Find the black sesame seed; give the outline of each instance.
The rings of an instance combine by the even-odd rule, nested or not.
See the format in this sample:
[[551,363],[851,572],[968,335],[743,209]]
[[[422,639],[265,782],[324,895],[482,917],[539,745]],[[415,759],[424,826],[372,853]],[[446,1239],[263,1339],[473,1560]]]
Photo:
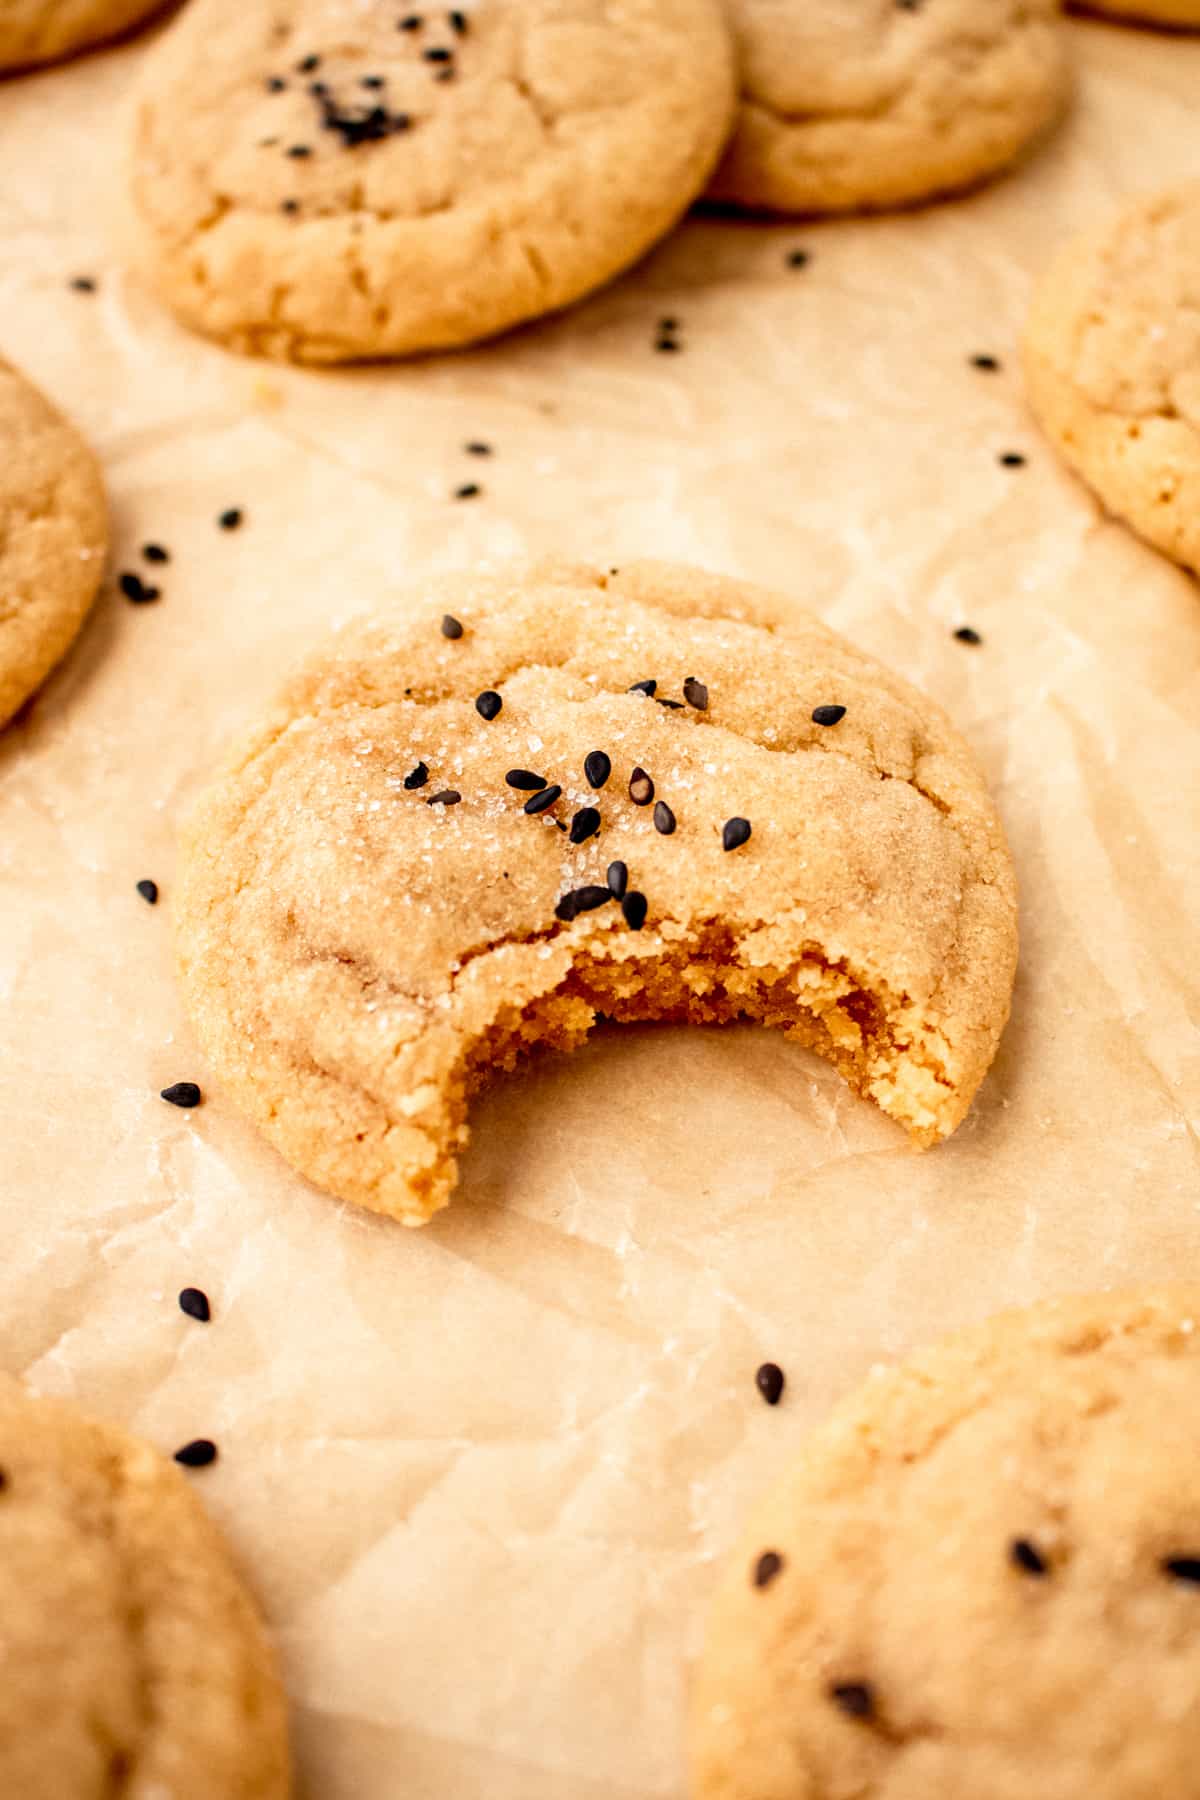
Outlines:
[[622,913],[628,927],[636,932],[643,928],[648,910],[648,903],[644,894],[635,890],[630,890],[624,894],[621,900]]
[[148,562],[154,564],[166,564],[170,561],[169,553],[164,547],[154,542],[143,545],[142,550],[142,556]]
[[366,89],[375,91],[381,89],[386,85],[386,81],[384,77],[376,75],[368,75],[360,78],[360,85]]
[[281,201],[281,211],[288,215],[298,213],[300,206],[299,200],[293,198],[289,198]]
[[455,489],[454,496],[455,500],[462,500],[474,498],[480,496],[483,490],[478,483],[464,483]]
[[9,1483],[9,1479],[6,1472],[0,1468],[0,1492],[5,1491],[8,1487]]
[[661,334],[669,335],[679,331],[679,320],[673,316],[666,316],[659,319],[658,329]]
[[180,1081],[161,1090],[160,1097],[169,1104],[185,1109],[191,1109],[200,1105],[202,1098],[201,1090],[196,1083],[188,1081]]
[[634,804],[640,806],[648,805],[654,798],[655,790],[653,781],[644,769],[636,765],[629,781],[629,795]]
[[312,156],[312,147],[307,144],[300,143],[289,146],[285,153],[289,157],[295,159],[304,159]]
[[981,634],[975,629],[969,626],[962,626],[954,630],[953,636],[956,640],[962,643],[974,646],[981,645],[983,641]]
[[502,709],[503,703],[501,695],[493,690],[485,690],[476,698],[475,705],[477,711],[482,718],[488,721],[495,719]]
[[469,24],[466,14],[460,9],[451,9],[448,14],[448,18],[451,28],[460,35],[467,35]]
[[322,81],[316,81],[309,84],[308,91],[311,95],[320,98],[329,95],[329,88],[328,84]]
[[771,1362],[766,1362],[756,1370],[755,1381],[758,1390],[768,1405],[773,1407],[778,1405],[784,1391],[785,1377],[781,1367]]
[[654,348],[658,353],[679,353],[682,347],[673,337],[661,336],[655,339]]
[[796,269],[801,269],[807,267],[811,260],[811,252],[805,249],[794,249],[788,253],[786,260],[789,267]]
[[493,453],[492,445],[483,441],[476,440],[465,443],[464,448],[466,454],[477,457],[490,457]]
[[447,65],[437,70],[435,76],[435,80],[441,83],[452,82],[455,78],[455,68],[451,65]]
[[593,789],[600,790],[606,785],[611,773],[611,760],[607,754],[598,750],[588,754],[585,759],[584,770],[587,781]]
[[867,1683],[836,1684],[830,1688],[830,1697],[839,1708],[851,1718],[865,1720],[873,1717],[875,1705],[873,1690]]
[[271,76],[266,79],[265,84],[266,90],[272,93],[277,93],[285,90],[287,86],[286,80],[278,76]]
[[1048,1571],[1048,1563],[1042,1554],[1030,1540],[1022,1538],[1014,1540],[1010,1547],[1010,1558],[1015,1567],[1027,1574],[1038,1577],[1046,1575]]
[[656,704],[664,708],[672,710],[684,710],[684,705],[682,702],[660,696],[656,698]]
[[743,846],[751,837],[752,831],[751,822],[742,817],[736,816],[726,821],[722,830],[722,844],[725,851],[730,852]]
[[454,806],[460,803],[462,796],[458,790],[450,789],[444,789],[429,797],[425,803],[429,806],[435,806],[440,805],[448,807]]
[[549,786],[545,778],[531,771],[520,769],[508,770],[505,776],[506,784],[511,788],[521,791],[538,792]]
[[200,1289],[189,1286],[180,1291],[177,1303],[184,1314],[200,1322],[209,1322],[211,1318],[211,1308],[207,1295]]
[[592,807],[585,807],[578,810],[573,817],[570,826],[570,841],[574,846],[583,843],[598,833],[601,825],[601,816],[598,810]]
[[609,889],[615,899],[621,900],[625,897],[628,886],[628,872],[627,865],[622,861],[614,861],[607,866],[606,877]]
[[298,72],[305,73],[311,73],[319,67],[321,59],[319,55],[311,54],[303,58],[296,66]]
[[133,604],[147,604],[160,598],[161,590],[156,586],[146,584],[138,574],[132,571],[120,573],[117,583],[122,594]]
[[243,522],[244,516],[243,511],[235,506],[224,510],[218,517],[217,523],[222,530],[231,531],[239,528]]
[[1000,370],[1002,365],[997,357],[987,353],[974,354],[970,359],[971,366],[977,370],[985,372],[996,372]]
[[94,278],[87,276],[78,276],[71,279],[70,286],[73,291],[90,294],[96,292],[97,284]]
[[427,783],[429,778],[429,770],[427,765],[423,760],[418,762],[404,779],[403,784],[406,791],[413,791],[419,789]]
[[136,891],[146,903],[152,906],[156,904],[159,898],[159,889],[156,882],[149,878],[140,880],[136,884]]
[[631,694],[637,693],[652,697],[656,694],[657,682],[653,679],[645,679],[634,684],[626,691]]
[[402,31],[411,32],[421,29],[424,23],[422,15],[411,14],[400,18],[397,28]]
[[685,699],[690,706],[699,711],[708,711],[709,697],[707,686],[694,677],[689,676],[684,682],[682,691]]
[[677,827],[677,821],[671,808],[664,802],[660,800],[655,803],[653,815],[653,822],[656,830],[663,835],[670,835],[674,833]]
[[754,1566],[752,1577],[754,1587],[766,1588],[779,1574],[783,1568],[783,1558],[775,1551],[768,1551],[760,1555]]
[[1174,1556],[1164,1560],[1162,1565],[1164,1572],[1176,1580],[1189,1584],[1200,1584],[1200,1556]]
[[613,897],[606,886],[585,885],[562,896],[556,905],[555,911],[556,917],[568,923],[582,913],[593,911],[610,902]]
[[463,625],[451,615],[447,614],[442,617],[441,626],[442,635],[448,639],[455,640],[461,639],[463,635]]
[[216,1445],[209,1439],[200,1438],[190,1441],[174,1453],[174,1460],[184,1466],[190,1468],[202,1468],[210,1465],[217,1460],[218,1453]]
[[1011,451],[1002,453],[998,459],[1002,467],[1015,468],[1026,466],[1027,458],[1023,453]]
[[838,724],[846,713],[846,706],[834,704],[832,705],[822,705],[815,708],[811,714],[812,722],[819,725],[828,727]]
[[425,49],[422,53],[424,60],[436,64],[447,64],[453,61],[453,50],[440,46],[432,46]]
[[550,785],[533,795],[525,804],[523,810],[529,815],[537,815],[547,810],[561,797],[562,789],[560,785]]

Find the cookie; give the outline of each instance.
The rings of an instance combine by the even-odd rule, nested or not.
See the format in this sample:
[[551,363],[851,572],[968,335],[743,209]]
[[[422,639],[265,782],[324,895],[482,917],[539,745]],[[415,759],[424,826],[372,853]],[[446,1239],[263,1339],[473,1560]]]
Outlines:
[[816,1435],[754,1519],[717,1598],[693,1698],[693,1800],[1051,1800],[1184,1800],[1195,1791],[1200,1734],[1200,1446],[1193,1421],[1200,1401],[1200,1286],[1174,1291],[1078,1300],[1003,1317],[872,1378]]
[[22,375],[0,358],[0,435],[6,452],[0,462],[0,726],[7,722],[65,653],[76,636],[99,587],[107,546],[107,515],[102,482],[93,457],[75,430]]
[[351,624],[292,679],[266,720],[235,753],[185,831],[178,932],[184,989],[203,1046],[223,1087],[299,1171],[341,1197],[419,1225],[450,1199],[473,1092],[536,1045],[572,1049],[606,1018],[705,1023],[756,1018],[812,1046],[925,1146],[955,1130],[991,1060],[1008,1011],[1016,951],[1014,877],[1001,828],[969,752],[937,707],[802,611],[738,583],[671,566],[634,565],[608,575],[562,562],[431,583],[392,611]]
[[6,1376],[0,1380],[0,1612],[3,1623],[4,1681],[0,1699],[0,1792],[14,1800],[167,1800],[284,1800],[289,1790],[285,1706],[273,1654],[220,1538],[180,1471],[143,1444],[62,1404],[33,1397]]
[[275,0],[253,7],[236,0],[194,0],[146,67],[135,118],[131,177],[137,256],[155,288],[184,322],[241,350],[304,363],[391,356],[470,343],[562,307],[614,277],[664,234],[702,190],[728,133],[735,102],[731,43],[719,0],[477,0],[476,5],[407,14],[389,0]]
[[1030,403],[1047,435],[1108,509],[1156,547],[1192,571],[1200,571],[1200,182],[1126,206],[1114,221],[1070,244],[1046,274],[1035,296],[1025,340],[1025,372]]
[[742,96],[738,126],[710,190],[712,198],[754,210],[784,213],[823,213],[879,209],[912,204],[975,184],[1010,165],[1062,113],[1071,89],[1071,65],[1057,0],[807,0],[801,5],[776,0],[729,0],[740,57]]
[[1081,9],[1107,15],[1126,22],[1140,22],[1179,29],[1200,29],[1200,0],[1078,0]]
[[0,0],[0,69],[10,70],[58,60],[117,36],[161,10],[165,0]]

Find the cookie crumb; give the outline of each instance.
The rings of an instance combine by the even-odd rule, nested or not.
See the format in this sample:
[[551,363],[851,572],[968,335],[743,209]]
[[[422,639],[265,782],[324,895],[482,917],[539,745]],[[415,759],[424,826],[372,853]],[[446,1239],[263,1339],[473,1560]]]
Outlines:
[[451,615],[444,614],[441,623],[441,631],[443,636],[451,640],[457,640],[462,638],[464,629],[461,623]]
[[784,1565],[782,1555],[773,1551],[766,1551],[760,1555],[754,1566],[752,1577],[754,1586],[761,1589],[766,1587],[775,1580],[782,1570]]
[[211,1307],[207,1295],[199,1288],[188,1286],[181,1290],[178,1296],[178,1303],[181,1311],[189,1317],[199,1322],[208,1323],[211,1319]]
[[146,903],[152,906],[157,904],[159,897],[159,891],[158,884],[151,879],[146,878],[136,882],[136,891]]
[[549,785],[546,779],[532,771],[521,769],[512,769],[505,774],[505,782],[509,787],[519,791],[536,792],[546,789]]
[[1014,1566],[1024,1573],[1037,1577],[1045,1576],[1049,1571],[1049,1566],[1044,1556],[1028,1538],[1015,1539],[1010,1548],[1010,1558]]
[[186,1468],[200,1468],[209,1466],[217,1460],[218,1451],[214,1441],[199,1437],[187,1443],[174,1453],[174,1460]]
[[654,798],[655,793],[654,782],[644,769],[636,765],[629,781],[629,797],[637,807],[648,805]]
[[653,821],[656,830],[662,835],[671,835],[677,830],[677,821],[671,808],[663,801],[659,800],[654,804]]
[[824,727],[829,727],[837,724],[846,716],[846,706],[835,704],[821,705],[813,709],[811,716],[812,722]]
[[622,913],[628,927],[636,932],[643,928],[648,910],[648,903],[645,894],[631,889],[623,895],[621,902]]
[[569,835],[571,844],[579,845],[598,833],[601,826],[601,815],[595,807],[583,807],[576,812],[571,821]]
[[547,810],[561,797],[562,789],[560,785],[552,784],[543,788],[540,792],[533,794],[531,798],[525,802],[523,810],[530,815],[537,815]]
[[781,1368],[773,1362],[765,1362],[756,1370],[755,1383],[758,1391],[769,1406],[774,1407],[778,1405],[785,1387],[785,1377]]
[[585,758],[584,767],[585,776],[590,786],[596,790],[602,789],[609,779],[611,772],[611,760],[605,752],[597,750],[589,753]]
[[865,1720],[873,1718],[875,1710],[874,1692],[868,1683],[839,1683],[830,1688],[830,1696],[836,1705],[851,1718]]
[[749,841],[752,834],[751,822],[741,816],[735,816],[726,821],[722,830],[722,844],[725,851],[730,852],[739,848]]
[[185,1109],[191,1109],[200,1105],[202,1098],[201,1089],[195,1082],[181,1081],[172,1084],[160,1091],[160,1097],[171,1105]]
[[480,716],[487,721],[494,720],[499,714],[503,706],[502,696],[494,690],[485,690],[476,698],[475,707]]
[[619,901],[624,899],[628,886],[628,871],[627,866],[623,861],[617,860],[609,864],[606,873],[607,884],[613,897]]

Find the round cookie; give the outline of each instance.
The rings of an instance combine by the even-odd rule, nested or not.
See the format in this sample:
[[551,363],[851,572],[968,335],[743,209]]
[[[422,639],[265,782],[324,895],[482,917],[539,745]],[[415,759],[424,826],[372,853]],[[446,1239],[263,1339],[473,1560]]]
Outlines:
[[10,70],[58,60],[117,36],[162,9],[165,0],[0,0],[0,69]]
[[0,1792],[17,1800],[39,1796],[61,1800],[213,1800],[285,1800],[289,1787],[285,1706],[273,1655],[220,1537],[179,1471],[144,1444],[56,1402],[35,1398],[9,1377],[0,1377],[0,1617],[3,1621],[4,1681],[0,1697]]
[[693,1800],[1029,1800],[1191,1800],[1200,1750],[1200,1447],[1194,1422],[1200,1399],[1200,1287],[1080,1300],[1003,1317],[872,1378],[818,1433],[754,1519],[716,1601],[692,1699]]
[[1059,17],[1059,0],[760,0],[729,0],[742,71],[742,100],[737,128],[709,191],[712,198],[754,210],[800,214],[882,209],[915,203],[976,184],[1012,163],[1062,112],[1072,85],[1067,39]]
[[667,565],[633,565],[607,575],[564,562],[431,583],[402,608],[352,623],[292,679],[263,725],[236,752],[186,830],[177,929],[185,994],[203,1046],[223,1086],[297,1169],[341,1197],[419,1225],[451,1197],[471,1094],[537,1044],[571,1049],[604,1017],[705,1023],[757,1018],[811,1045],[925,1146],[955,1130],[992,1058],[1008,1012],[1016,952],[1014,877],[1001,828],[968,749],[934,705],[803,612],[742,584]]
[[1035,297],[1025,339],[1025,374],[1030,403],[1047,435],[1108,509],[1159,549],[1191,570],[1200,571],[1200,182],[1127,206],[1112,223],[1070,244],[1043,278]]
[[703,189],[727,135],[735,104],[732,47],[719,0],[491,0],[409,14],[388,0],[267,0],[193,0],[146,66],[134,123],[131,177],[137,256],[155,288],[185,323],[241,350],[305,363],[383,357],[471,343],[566,305],[615,276],[661,238]]
[[22,375],[0,357],[0,438],[6,452],[0,464],[0,726],[7,722],[65,653],[77,634],[99,586],[107,548],[107,512],[101,479],[92,455],[75,430]]
[[1132,23],[1145,23],[1177,29],[1200,29],[1200,0],[1077,0],[1080,9],[1112,17],[1120,21]]

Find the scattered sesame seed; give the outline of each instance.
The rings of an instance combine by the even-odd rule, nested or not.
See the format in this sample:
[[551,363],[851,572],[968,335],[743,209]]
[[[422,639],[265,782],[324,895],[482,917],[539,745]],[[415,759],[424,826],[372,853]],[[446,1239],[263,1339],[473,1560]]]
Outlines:
[[309,144],[297,143],[288,147],[285,153],[288,157],[295,159],[303,159],[312,156],[312,148]]
[[753,1585],[758,1588],[766,1588],[779,1574],[783,1568],[783,1558],[775,1551],[766,1551],[760,1555],[755,1564],[752,1575]]
[[447,64],[453,60],[453,50],[442,46],[429,46],[422,53],[424,60],[436,64]]
[[625,897],[628,886],[628,872],[627,865],[622,861],[614,861],[607,866],[606,877],[609,889],[615,899],[621,900]]
[[363,88],[374,91],[382,89],[386,84],[385,77],[377,75],[367,75],[360,78],[360,84]]
[[766,1362],[756,1370],[755,1381],[758,1390],[768,1405],[774,1407],[778,1405],[784,1391],[785,1377],[781,1368],[776,1363]]
[[578,810],[571,820],[569,836],[572,844],[577,845],[586,841],[599,832],[601,824],[601,815],[595,807],[585,807]]
[[9,1480],[7,1473],[2,1469],[0,1469],[0,1492],[4,1491],[8,1488]]
[[622,914],[629,928],[638,932],[643,928],[648,910],[648,903],[644,894],[635,890],[629,890],[621,898]]
[[655,701],[659,706],[670,710],[684,710],[684,703],[666,697],[658,696]]
[[411,32],[416,31],[422,28],[424,21],[421,15],[411,14],[400,18],[397,28],[402,31]]
[[811,260],[811,252],[802,248],[796,248],[787,254],[786,261],[788,266],[795,269],[801,269],[807,267]]
[[523,810],[529,815],[537,815],[547,810],[561,797],[562,789],[560,785],[553,784],[544,788],[525,802]]
[[429,806],[435,806],[440,805],[448,807],[454,806],[460,803],[462,796],[458,790],[450,789],[444,789],[429,797],[425,803]]
[[660,336],[655,339],[654,348],[657,353],[678,353],[683,348],[675,338],[667,336]]
[[555,914],[558,919],[568,923],[582,913],[595,910],[611,901],[612,896],[607,886],[585,885],[564,894],[556,904]]
[[208,1323],[211,1318],[211,1308],[207,1295],[200,1289],[189,1286],[180,1291],[178,1298],[179,1307],[184,1314],[199,1322]]
[[242,525],[244,518],[243,511],[235,506],[224,510],[218,517],[217,522],[221,530],[230,531],[237,529]]
[[281,211],[288,215],[298,213],[300,206],[299,201],[294,198],[287,198],[281,202]]
[[97,284],[95,279],[89,276],[78,276],[71,279],[70,284],[71,289],[76,292],[91,294],[97,290]]
[[1164,1572],[1179,1581],[1189,1584],[1200,1584],[1200,1556],[1173,1556],[1164,1560],[1162,1565]]
[[147,604],[160,598],[161,590],[156,586],[146,584],[136,572],[128,571],[120,574],[118,578],[118,585],[122,594],[133,604]]
[[489,443],[479,440],[468,441],[464,446],[465,454],[477,457],[490,457],[493,453],[493,448]]
[[188,1468],[200,1468],[208,1466],[215,1462],[218,1456],[217,1446],[210,1440],[201,1438],[190,1441],[174,1453],[174,1461]]
[[266,90],[272,93],[277,93],[285,90],[287,86],[287,82],[282,78],[278,76],[271,76],[266,79],[265,84]]
[[953,635],[956,640],[965,644],[976,646],[981,645],[983,641],[981,634],[971,626],[961,626],[955,629]]
[[861,1720],[870,1719],[874,1712],[874,1695],[870,1686],[865,1683],[834,1684],[830,1689],[830,1697],[839,1708],[850,1717]]
[[451,28],[460,35],[466,35],[469,28],[469,22],[465,13],[460,9],[451,9],[448,14],[448,18]]
[[1010,1558],[1015,1567],[1032,1576],[1041,1577],[1048,1573],[1048,1564],[1043,1555],[1030,1540],[1022,1538],[1014,1541],[1010,1547]]
[[827,727],[835,725],[843,719],[846,713],[846,706],[834,704],[817,706],[811,714],[812,721],[816,724]]
[[143,545],[141,554],[146,561],[153,564],[166,564],[170,561],[169,553],[164,547],[154,541]]
[[441,634],[448,639],[455,640],[461,639],[463,635],[463,625],[451,615],[445,613],[441,622]]
[[189,1081],[180,1081],[161,1090],[160,1097],[171,1105],[185,1109],[195,1108],[201,1103],[202,1093],[198,1085]]
[[480,716],[485,720],[490,721],[496,718],[502,709],[503,703],[501,695],[493,690],[485,690],[476,698],[475,707]]
[[462,500],[474,498],[480,496],[483,491],[480,485],[472,482],[463,484],[455,489],[454,496],[455,500]]
[[635,683],[626,690],[631,694],[637,693],[652,697],[656,694],[657,682],[653,679],[647,679]]
[[661,334],[671,335],[679,330],[679,320],[673,316],[666,316],[659,319],[658,329]]
[[505,774],[505,782],[511,788],[521,791],[534,792],[544,790],[548,785],[545,778],[531,771],[520,769],[512,769]]
[[998,358],[988,353],[974,354],[970,359],[971,366],[977,370],[985,372],[998,372],[1002,366]]
[[707,686],[694,677],[690,676],[685,681],[682,689],[685,699],[690,706],[699,711],[708,711],[709,697]]
[[584,763],[584,770],[587,781],[592,788],[598,790],[604,787],[611,774],[611,760],[605,752],[598,750],[587,754]]
[[726,821],[722,830],[722,844],[725,851],[730,852],[739,848],[749,841],[752,833],[751,822],[742,817],[736,816]]
[[404,790],[413,791],[421,788],[428,782],[430,773],[427,765],[423,760],[418,762],[408,775],[404,777],[403,784]]
[[672,835],[677,827],[677,821],[671,808],[664,802],[660,800],[655,803],[653,815],[653,822],[656,830],[663,835]]
[[155,906],[159,898],[159,890],[158,885],[154,880],[148,878],[137,881],[136,886],[136,891],[148,905]]
[[319,55],[311,54],[303,58],[296,66],[298,72],[305,73],[311,73],[319,67],[321,59]]
[[1026,466],[1027,458],[1023,453],[1012,451],[1000,453],[998,460],[1003,467],[1016,468]]
[[640,806],[648,805],[654,798],[655,789],[653,781],[644,769],[636,765],[629,781],[629,795],[634,804]]

